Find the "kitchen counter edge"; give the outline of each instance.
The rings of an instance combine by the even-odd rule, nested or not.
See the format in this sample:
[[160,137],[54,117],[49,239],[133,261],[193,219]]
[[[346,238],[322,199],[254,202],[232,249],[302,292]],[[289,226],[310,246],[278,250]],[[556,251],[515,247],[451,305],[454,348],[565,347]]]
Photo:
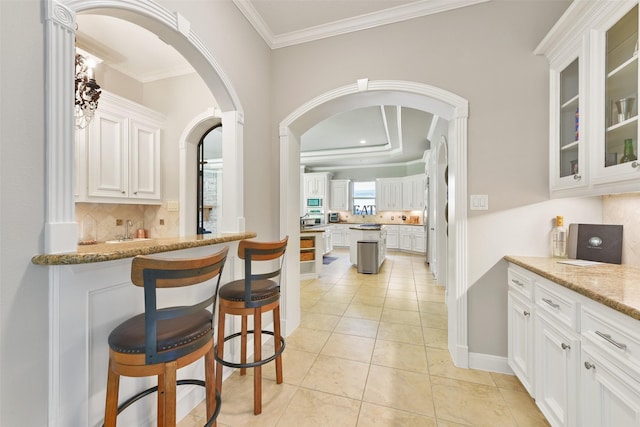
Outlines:
[[77,252],[56,254],[42,254],[34,256],[31,261],[37,265],[67,265],[93,263],[109,261],[134,257],[138,255],[148,255],[172,251],[193,248],[253,238],[258,235],[254,232],[243,232],[241,233],[223,233],[215,235],[210,234],[179,237],[150,239],[151,240],[114,243],[99,243],[92,245],[79,245]]
[[558,263],[558,259],[541,257],[505,256],[505,260],[541,276],[551,281],[640,321],[640,268],[627,265],[609,264],[605,263],[598,265],[584,267]]

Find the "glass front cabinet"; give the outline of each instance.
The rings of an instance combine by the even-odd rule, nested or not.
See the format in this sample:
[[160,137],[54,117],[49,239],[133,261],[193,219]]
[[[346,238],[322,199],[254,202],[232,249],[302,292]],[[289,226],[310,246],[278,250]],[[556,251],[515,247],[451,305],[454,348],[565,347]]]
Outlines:
[[534,52],[546,56],[550,64],[550,192],[552,197],[607,194],[616,192],[640,191],[640,164],[637,160],[638,150],[638,0],[592,2],[574,1]]

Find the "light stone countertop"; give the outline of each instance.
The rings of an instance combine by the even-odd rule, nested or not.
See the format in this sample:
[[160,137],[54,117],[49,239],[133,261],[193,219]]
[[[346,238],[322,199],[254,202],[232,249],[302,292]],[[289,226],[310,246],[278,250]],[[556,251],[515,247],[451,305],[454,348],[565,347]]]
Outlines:
[[244,232],[242,233],[228,233],[197,235],[178,237],[127,241],[116,243],[100,243],[89,245],[79,245],[76,252],[60,254],[45,254],[37,255],[32,258],[32,263],[39,265],[66,265],[102,262],[134,257],[138,255],[147,255],[229,242],[253,238],[258,235],[254,232]]
[[602,264],[582,267],[558,263],[558,259],[541,257],[505,256],[504,259],[534,273],[627,315],[640,321],[640,268],[622,264],[622,265],[604,263]]

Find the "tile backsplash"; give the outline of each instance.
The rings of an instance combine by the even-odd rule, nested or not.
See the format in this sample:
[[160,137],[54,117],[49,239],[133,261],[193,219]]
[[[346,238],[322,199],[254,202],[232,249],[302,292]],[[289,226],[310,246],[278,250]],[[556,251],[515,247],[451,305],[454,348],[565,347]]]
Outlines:
[[422,211],[386,211],[380,212],[374,215],[355,215],[348,211],[337,211],[341,222],[354,223],[373,223],[396,224],[422,224]]
[[87,218],[92,218],[96,224],[96,237],[98,241],[117,239],[125,233],[125,225],[116,225],[117,220],[127,221],[131,220],[133,224],[130,231],[132,236],[139,227],[145,229],[149,238],[171,237],[179,235],[179,212],[168,212],[166,202],[161,205],[139,205],[92,203],[76,203],[76,219],[81,229],[83,221]]
[[603,223],[608,224],[619,224],[623,225],[622,263],[640,267],[640,193],[627,193],[623,194],[602,196],[603,216]]

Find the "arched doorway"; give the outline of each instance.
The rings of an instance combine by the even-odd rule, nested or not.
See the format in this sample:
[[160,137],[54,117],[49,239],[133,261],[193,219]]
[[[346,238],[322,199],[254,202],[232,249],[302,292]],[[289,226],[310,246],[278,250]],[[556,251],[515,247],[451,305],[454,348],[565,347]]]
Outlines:
[[[47,194],[45,237],[45,253],[57,253],[72,252],[76,250],[78,228],[75,218],[73,182],[74,148],[73,88],[75,31],[75,13],[87,11],[116,17],[146,28],[174,47],[195,69],[213,94],[222,112],[218,115],[225,126],[224,135],[225,159],[224,172],[231,182],[242,182],[243,112],[237,94],[216,60],[190,28],[190,23],[181,15],[167,10],[151,0],[142,0],[135,2],[124,0],[70,0],[64,1],[46,0],[45,5],[46,49],[46,100]],[[243,216],[242,191],[226,191],[231,199],[225,201],[225,215],[222,226],[223,231],[235,231]]]
[[290,334],[300,323],[299,290],[299,270],[298,263],[299,241],[300,136],[320,121],[338,113],[355,108],[382,104],[406,106],[436,114],[449,122],[448,135],[448,217],[449,223],[447,255],[447,299],[449,318],[449,350],[455,365],[468,368],[467,323],[467,204],[466,200],[467,138],[468,101],[450,92],[431,86],[413,82],[399,81],[370,81],[362,79],[355,83],[332,90],[302,105],[280,123],[280,235],[290,235],[291,247],[287,254],[287,263],[283,293],[284,305],[283,315],[285,333]]

